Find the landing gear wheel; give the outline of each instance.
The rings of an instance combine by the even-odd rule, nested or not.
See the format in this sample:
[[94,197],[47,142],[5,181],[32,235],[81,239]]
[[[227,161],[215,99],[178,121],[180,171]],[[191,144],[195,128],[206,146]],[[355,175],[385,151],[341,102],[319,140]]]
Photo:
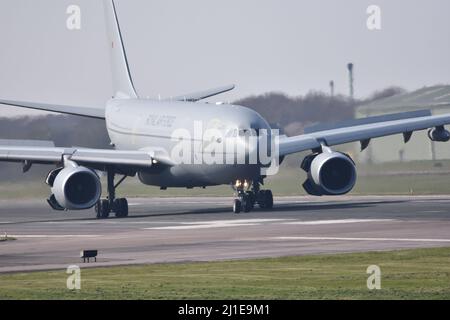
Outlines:
[[243,196],[243,202],[242,200],[244,212],[247,213],[251,211],[253,209],[254,205],[254,200],[252,194],[245,194],[244,198]]
[[116,199],[114,202],[114,208],[115,216],[118,218],[127,217],[128,215],[128,204],[127,199],[123,198],[119,198],[121,199]]
[[266,204],[266,209],[272,209],[273,207],[273,195],[271,190],[266,190],[265,198]]
[[95,206],[95,210],[97,219],[104,219],[108,218],[111,212],[114,212],[116,217],[128,217],[128,201],[124,198],[116,199],[116,190],[121,183],[125,180],[127,176],[125,174],[120,181],[115,184],[114,182],[115,174],[114,168],[111,167],[106,170],[107,174],[107,186],[108,194],[107,199],[103,199],[99,200]]
[[265,202],[266,196],[266,191],[264,190],[260,190],[258,194],[258,204],[261,209],[266,209],[266,200]]
[[95,210],[97,219],[106,219],[109,217],[110,209],[109,203],[108,200],[102,199],[98,201],[95,206]]
[[256,197],[255,193],[251,191],[247,191],[245,195],[246,199],[250,204],[251,208],[250,210],[252,210],[253,209],[256,202]]
[[233,205],[233,211],[235,214],[239,214],[242,210],[242,204],[240,200],[239,199],[235,199]]
[[258,195],[258,203],[261,209],[272,209],[273,207],[273,195],[271,190],[261,190]]

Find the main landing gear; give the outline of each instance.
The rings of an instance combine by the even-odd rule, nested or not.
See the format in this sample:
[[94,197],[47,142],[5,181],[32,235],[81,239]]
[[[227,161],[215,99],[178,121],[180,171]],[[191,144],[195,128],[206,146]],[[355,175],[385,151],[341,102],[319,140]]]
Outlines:
[[242,211],[246,212],[250,212],[254,207],[257,203],[261,209],[273,209],[273,195],[271,190],[260,190],[260,186],[259,182],[252,183],[251,181],[243,180],[245,181],[237,180],[233,187],[237,195],[237,199],[234,200],[233,207],[233,212],[237,214]]
[[126,179],[126,175],[116,184],[114,184],[115,173],[112,171],[107,171],[107,183],[108,195],[106,199],[100,199],[95,206],[95,210],[97,219],[104,219],[108,218],[111,212],[115,212],[115,217],[120,218],[128,216],[128,203],[126,198],[120,198],[116,199],[115,194],[116,188]]

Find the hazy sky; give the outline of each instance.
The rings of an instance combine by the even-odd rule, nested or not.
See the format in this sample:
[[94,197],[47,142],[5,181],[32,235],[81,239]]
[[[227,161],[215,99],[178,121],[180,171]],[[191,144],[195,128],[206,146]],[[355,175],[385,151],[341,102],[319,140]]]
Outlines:
[[[337,93],[348,93],[346,65],[350,61],[355,64],[355,91],[357,96],[365,96],[375,90],[391,85],[397,85],[412,89],[439,83],[450,83],[450,1],[446,0],[370,0],[318,0],[314,1],[288,0],[163,0],[116,0],[119,18],[136,87],[141,96],[171,96],[232,83],[237,85],[237,90],[215,100],[227,101],[269,91],[282,91],[292,95],[303,94],[311,90],[328,90],[329,80],[335,80]],[[101,106],[111,94],[110,73],[102,4],[101,0],[0,0],[0,98],[65,104]],[[369,31],[366,26],[367,8],[371,3],[381,7],[382,31]],[[66,8],[72,4],[79,5],[82,11],[80,31],[69,31],[66,27]],[[11,114],[11,108],[1,107],[0,115]]]

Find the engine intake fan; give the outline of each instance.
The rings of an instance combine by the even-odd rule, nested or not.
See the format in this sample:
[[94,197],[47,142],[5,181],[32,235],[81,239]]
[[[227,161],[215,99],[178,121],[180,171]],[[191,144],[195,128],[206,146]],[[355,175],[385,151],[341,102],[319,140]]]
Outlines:
[[317,196],[330,195],[341,195],[346,194],[351,191],[356,183],[357,177],[356,169],[354,161],[348,155],[339,152],[335,152],[324,146],[323,152],[310,155],[303,160],[301,167],[308,175],[308,179],[304,182],[303,187],[308,194]]

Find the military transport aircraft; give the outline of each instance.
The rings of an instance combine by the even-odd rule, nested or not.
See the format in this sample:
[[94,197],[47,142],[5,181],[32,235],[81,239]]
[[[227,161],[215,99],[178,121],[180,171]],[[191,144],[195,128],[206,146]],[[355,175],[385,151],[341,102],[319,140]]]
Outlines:
[[[213,186],[227,184],[235,188],[234,213],[251,211],[257,203],[261,208],[269,209],[273,207],[273,198],[271,190],[260,190],[267,175],[262,169],[268,164],[260,162],[207,163],[200,158],[211,145],[219,146],[231,141],[244,146],[246,160],[255,150],[248,146],[249,137],[259,139],[263,131],[272,132],[268,122],[255,111],[236,105],[203,103],[204,99],[232,90],[235,86],[230,86],[182,96],[165,100],[152,100],[139,97],[134,87],[118,20],[114,0],[104,0],[111,55],[114,95],[103,108],[46,104],[42,103],[0,100],[0,104],[42,110],[105,120],[111,143],[112,149],[94,149],[71,147],[64,148],[56,147],[50,142],[46,144],[9,140],[0,142],[0,161],[23,163],[24,172],[28,171],[32,164],[52,164],[57,166],[47,175],[46,182],[51,189],[51,196],[46,200],[54,210],[82,210],[95,207],[97,218],[108,218],[112,211],[116,217],[128,216],[128,204],[126,199],[116,199],[115,190],[126,177],[137,176],[143,184],[169,188],[189,188]],[[359,141],[363,151],[369,144],[371,139],[396,134],[403,134],[405,143],[409,141],[414,131],[427,130],[430,140],[444,142],[450,141],[450,134],[443,126],[450,123],[450,114],[434,116],[428,111],[421,111],[366,118],[338,124],[333,127],[317,127],[297,136],[279,136],[272,145],[279,164],[287,155],[310,150],[310,155],[306,156],[301,166],[309,175],[303,186],[308,193],[314,195],[341,195],[350,192],[354,186],[357,178],[355,164],[348,155],[331,150],[332,146]],[[194,146],[191,156],[192,164],[174,160],[173,150],[179,142],[172,134],[179,129],[188,134],[187,142]],[[198,123],[215,129],[216,136],[205,138],[194,133]],[[107,174],[107,199],[101,199],[102,194],[99,171]],[[234,149],[226,155],[236,160]],[[123,176],[119,182],[114,181],[117,175]]]

